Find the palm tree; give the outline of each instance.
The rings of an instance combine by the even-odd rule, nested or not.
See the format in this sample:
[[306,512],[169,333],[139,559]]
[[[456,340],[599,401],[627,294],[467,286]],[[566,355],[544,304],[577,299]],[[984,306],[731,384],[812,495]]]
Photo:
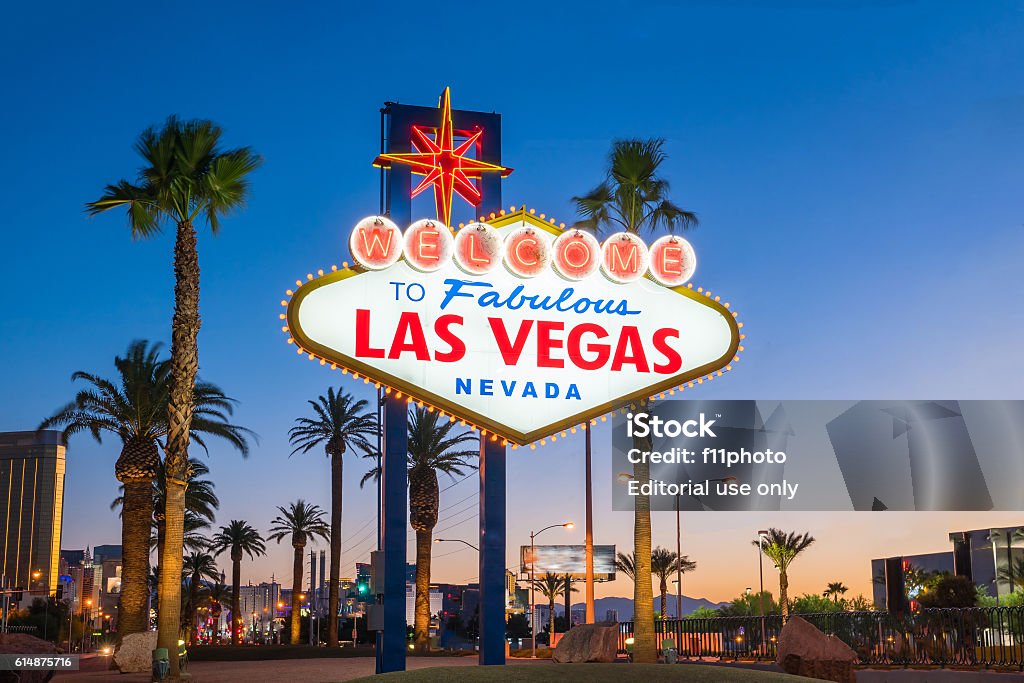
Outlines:
[[239,638],[237,623],[241,615],[240,602],[240,566],[244,554],[248,554],[251,560],[266,553],[265,543],[259,532],[243,520],[233,520],[226,526],[222,526],[220,531],[211,539],[210,549],[217,556],[229,551],[232,564],[232,578],[231,607],[232,623],[231,636],[233,645],[239,645]]
[[827,598],[832,597],[836,605],[838,605],[840,596],[844,595],[849,589],[840,581],[827,583],[827,587],[823,593],[823,596]]
[[795,558],[816,541],[809,533],[797,534],[793,532],[786,532],[776,528],[770,528],[764,538],[752,541],[753,545],[761,547],[764,555],[772,560],[779,572],[780,592],[780,605],[783,621],[787,621],[789,613],[788,590],[788,569]]
[[[116,434],[122,443],[121,454],[115,466],[115,475],[122,484],[122,587],[119,599],[118,637],[147,630],[149,623],[149,594],[146,581],[149,574],[150,528],[154,514],[153,485],[164,469],[158,453],[167,432],[167,412],[170,378],[170,362],[160,358],[161,344],[133,340],[124,357],[116,357],[114,363],[119,375],[118,380],[109,380],[86,372],[76,372],[71,379],[87,381],[91,386],[78,392],[74,400],[41,423],[40,429],[63,425],[65,441],[78,432],[89,431],[100,444],[103,431]],[[192,438],[202,445],[205,434],[222,438],[247,455],[249,431],[228,422],[234,401],[213,383],[198,382],[194,391]]]
[[[135,183],[123,179],[107,187],[99,199],[86,205],[88,213],[95,215],[112,209],[125,208],[132,238],[147,238],[158,234],[167,223],[176,226],[174,251],[175,301],[172,326],[171,373],[167,423],[169,427],[165,454],[168,477],[167,515],[168,541],[160,562],[167,571],[161,573],[159,592],[158,645],[172,651],[176,645],[180,613],[180,583],[177,578],[182,567],[186,477],[193,408],[192,398],[198,367],[197,336],[200,328],[199,305],[200,277],[195,222],[205,220],[215,235],[223,217],[245,204],[249,191],[249,175],[262,163],[249,147],[227,150],[220,148],[222,129],[208,120],[181,121],[172,115],[161,128],[149,127],[139,137],[134,147],[144,162]],[[171,657],[170,677],[179,678],[178,658]]]
[[323,518],[325,513],[319,506],[308,504],[301,498],[287,507],[277,506],[280,514],[271,521],[272,525],[267,539],[279,542],[288,537],[294,550],[293,567],[293,580],[291,602],[290,641],[293,645],[298,643],[300,632],[300,598],[303,573],[303,551],[309,540],[317,537],[327,540],[330,536],[330,530]]
[[554,640],[555,628],[555,604],[557,599],[564,589],[565,580],[563,575],[548,572],[540,577],[533,580],[533,588],[539,592],[543,597],[547,598],[549,606],[549,647],[551,647]]
[[331,554],[328,613],[334,616],[328,621],[328,647],[338,647],[338,619],[340,599],[340,569],[342,541],[343,457],[348,450],[353,448],[365,454],[374,449],[368,438],[378,436],[378,427],[375,414],[367,410],[367,401],[354,399],[350,394],[340,391],[336,394],[333,388],[328,388],[327,395],[308,402],[313,407],[314,418],[298,418],[295,426],[289,432],[290,443],[296,447],[291,454],[301,452],[306,453],[321,444],[330,462],[332,496],[331,505],[331,531],[330,550]]
[[629,577],[632,581],[636,581],[635,557],[635,553],[625,554],[618,551],[615,563],[616,570],[623,573]]
[[[451,420],[439,420],[439,414],[428,407],[415,407],[410,413],[408,428],[408,462],[410,522],[416,533],[416,586],[414,628],[414,646],[419,652],[429,651],[429,628],[430,620],[429,591],[431,572],[432,532],[438,521],[439,500],[438,471],[451,477],[461,476],[464,469],[476,469],[477,465],[464,460],[479,456],[478,448],[455,450],[464,444],[477,442],[479,438],[468,432],[451,434],[457,423]],[[371,480],[378,480],[381,472],[379,463],[362,477],[360,486]]]
[[191,643],[196,630],[195,616],[199,605],[202,580],[206,579],[215,582],[219,579],[220,573],[215,558],[209,552],[199,551],[194,551],[183,559],[183,580],[187,581],[189,589],[188,598],[188,611],[183,621],[186,640]]
[[[606,179],[587,194],[573,198],[577,211],[583,218],[578,227],[600,230],[621,230],[638,234],[645,231],[688,229],[698,225],[697,216],[671,202],[668,197],[669,183],[659,175],[659,169],[667,157],[663,150],[664,140],[658,139],[644,140],[633,139],[614,141]],[[654,628],[651,559],[651,521],[649,496],[634,496],[634,547],[638,580],[634,580],[634,662],[653,663],[657,658]],[[644,483],[650,479],[649,464],[645,461],[634,465],[633,478]],[[634,447],[644,451],[652,450],[650,437],[634,437]],[[641,408],[647,402],[639,401]]]
[[568,573],[563,576],[563,593],[565,601],[564,605],[565,609],[566,626],[567,632],[571,627],[571,594],[574,592],[578,592],[578,589],[573,586],[573,580],[572,575]]
[[[689,560],[685,555],[681,558],[674,552],[659,546],[653,551],[651,563],[652,571],[659,579],[661,618],[667,620],[667,595],[669,578],[677,573],[677,569],[682,573],[694,570],[696,566],[696,562]],[[681,614],[676,616],[681,619]]]
[[209,586],[207,596],[210,607],[210,613],[214,626],[214,644],[220,644],[220,632],[218,627],[223,609],[223,604],[232,597],[227,587],[223,582],[223,573],[221,573],[216,582]]
[[[215,512],[219,507],[219,500],[214,491],[214,483],[210,480],[201,478],[209,473],[209,469],[202,461],[190,457],[189,486],[185,494],[186,508],[184,522],[183,547],[190,552],[206,549],[208,542],[204,534],[215,519]],[[152,535],[149,542],[151,549],[156,548],[158,561],[164,546],[166,528],[164,511],[165,491],[165,472],[162,462],[157,469],[157,475],[152,484],[153,505],[152,526]],[[122,496],[115,498],[111,505],[112,510],[123,504],[123,485]],[[154,573],[159,578],[159,564]]]

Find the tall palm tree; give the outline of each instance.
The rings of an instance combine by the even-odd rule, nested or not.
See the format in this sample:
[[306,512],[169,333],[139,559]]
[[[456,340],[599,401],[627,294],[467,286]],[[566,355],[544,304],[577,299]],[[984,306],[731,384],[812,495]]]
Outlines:
[[378,435],[377,415],[369,411],[365,400],[355,400],[353,396],[342,391],[335,393],[334,388],[328,388],[327,394],[309,402],[313,410],[314,418],[298,418],[295,426],[289,432],[290,443],[295,447],[292,453],[307,452],[318,446],[322,446],[330,462],[332,499],[331,504],[331,530],[330,551],[331,555],[328,614],[333,615],[328,624],[328,647],[337,647],[339,643],[338,632],[338,618],[340,602],[340,569],[342,541],[343,455],[352,448],[365,455],[373,449],[370,438]]
[[[451,477],[461,476],[466,469],[476,469],[477,465],[465,459],[479,456],[479,448],[459,448],[466,444],[478,442],[478,438],[469,432],[453,433],[457,423],[448,419],[439,419],[439,413],[424,407],[414,407],[410,412],[408,427],[408,463],[410,523],[416,534],[416,588],[414,616],[414,646],[419,652],[429,651],[429,631],[430,619],[429,590],[431,574],[432,532],[438,521],[439,500],[438,471]],[[378,480],[381,472],[379,463],[362,477],[360,486],[371,480]]]
[[835,604],[839,604],[839,598],[849,590],[840,580],[836,582],[829,582],[823,594],[825,598],[832,597],[834,600]]
[[228,526],[222,526],[220,530],[211,540],[210,549],[217,556],[229,551],[232,565],[231,609],[232,621],[231,637],[233,646],[239,644],[239,638],[237,623],[241,616],[240,603],[240,568],[243,554],[248,554],[251,560],[266,553],[265,543],[259,532],[243,520],[231,520]]
[[788,532],[775,528],[770,528],[763,540],[759,539],[752,541],[753,545],[761,547],[764,555],[772,560],[779,572],[780,592],[780,605],[783,621],[787,621],[789,613],[788,590],[789,583],[788,576],[788,570],[791,564],[797,556],[813,544],[816,540],[809,533],[797,534],[793,532]]
[[[183,546],[185,550],[192,552],[206,549],[208,542],[204,534],[215,520],[215,512],[219,507],[219,500],[214,491],[214,483],[210,480],[202,478],[209,473],[209,468],[201,461],[195,458],[190,458],[189,485],[185,495],[186,507],[184,523]],[[152,484],[153,505],[152,522],[152,532],[149,548],[156,548],[158,561],[162,554],[166,533],[164,509],[165,493],[165,470],[162,463],[158,466],[156,477]],[[111,510],[116,509],[123,504],[124,494],[122,485],[122,494],[111,503]],[[158,580],[160,568],[158,564],[155,569],[155,575]]]
[[563,589],[566,624],[568,630],[572,626],[571,617],[571,594],[574,592],[578,592],[578,589],[573,586],[573,580],[572,575],[567,573],[563,577]]
[[629,577],[631,581],[636,581],[636,572],[635,553],[626,554],[618,551],[615,563],[616,570],[623,573]]
[[659,578],[661,618],[667,620],[667,597],[669,577],[677,574],[677,569],[682,573],[694,570],[696,566],[696,562],[690,560],[684,555],[681,559],[675,552],[659,546],[653,551],[651,563],[653,574]]
[[548,600],[549,608],[549,645],[550,647],[554,639],[555,629],[555,605],[558,598],[564,589],[565,580],[563,575],[548,572],[540,577],[533,580],[533,588]]
[[215,558],[209,552],[201,551],[194,551],[183,559],[183,580],[187,582],[189,588],[188,611],[183,620],[186,641],[191,643],[197,627],[195,618],[199,605],[203,580],[207,579],[212,582],[216,582],[219,578],[220,574]]
[[[614,141],[610,155],[609,168],[605,180],[587,194],[573,198],[577,211],[583,218],[578,227],[600,230],[620,230],[636,234],[663,229],[671,232],[695,227],[698,223],[697,215],[672,203],[668,197],[669,183],[658,173],[667,156],[663,150],[664,140],[658,139],[643,140],[629,139]],[[653,615],[653,594],[651,564],[651,521],[649,496],[634,496],[634,546],[637,578],[634,582],[634,662],[652,663],[657,660]],[[645,461],[634,465],[633,478],[644,483],[650,479],[649,464]],[[634,437],[634,447],[644,451],[653,450],[649,437]]]
[[[195,550],[204,545],[206,539],[194,537],[196,533],[210,526],[215,520],[215,514],[219,507],[219,499],[216,495],[213,481],[205,478],[209,473],[209,466],[195,458],[189,458],[188,485],[185,495],[184,547],[189,550]],[[166,537],[166,517],[164,513],[166,498],[166,470],[161,464],[153,484],[154,506],[154,530],[158,560],[162,556]]]
[[210,615],[214,624],[213,635],[214,644],[220,644],[220,636],[219,625],[224,603],[233,597],[231,593],[223,582],[223,574],[221,574],[216,582],[209,586],[207,595],[210,607]]
[[[122,483],[122,545],[123,549],[122,588],[119,598],[118,637],[147,630],[149,625],[149,592],[148,587],[150,540],[149,535],[155,509],[153,487],[164,469],[158,453],[168,432],[167,416],[170,376],[170,362],[160,357],[161,344],[133,340],[125,355],[114,360],[119,377],[115,381],[85,372],[76,372],[71,379],[85,381],[92,386],[78,392],[74,400],[41,423],[40,429],[63,425],[65,439],[79,432],[89,431],[99,443],[104,432],[116,434],[122,443],[121,454],[115,466],[115,475]],[[196,384],[193,401],[195,417],[192,424],[192,438],[202,445],[207,434],[226,440],[246,456],[250,432],[229,422],[234,402],[216,385],[201,381]]]
[[317,537],[327,540],[330,536],[330,530],[323,518],[325,513],[319,506],[308,504],[300,498],[288,507],[278,506],[279,515],[271,521],[271,526],[267,539],[280,543],[284,538],[289,538],[294,550],[293,567],[293,578],[291,602],[290,641],[293,645],[298,643],[300,632],[300,613],[301,607],[300,598],[303,575],[303,552],[308,541]]
[[[180,613],[180,583],[178,579],[182,565],[187,458],[193,412],[192,398],[198,367],[197,338],[200,326],[199,305],[200,280],[196,223],[204,220],[215,235],[223,217],[244,205],[249,193],[249,177],[262,161],[249,147],[226,150],[221,147],[222,128],[207,120],[182,121],[171,115],[162,127],[149,127],[138,137],[134,148],[144,161],[134,183],[124,179],[107,186],[101,198],[85,206],[92,215],[119,208],[125,209],[133,238],[148,238],[158,234],[167,223],[175,226],[174,265],[175,278],[171,352],[171,375],[167,422],[169,427],[165,454],[169,485],[166,508],[168,537],[160,563],[165,568],[160,577],[158,621],[158,645],[171,651],[176,645]],[[178,658],[171,657],[170,677],[179,678]]]

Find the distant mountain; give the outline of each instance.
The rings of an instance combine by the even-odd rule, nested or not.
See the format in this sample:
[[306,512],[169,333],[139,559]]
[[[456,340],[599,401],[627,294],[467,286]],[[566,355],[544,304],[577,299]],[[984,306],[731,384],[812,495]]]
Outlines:
[[[599,621],[603,621],[608,610],[616,610],[619,621],[627,621],[633,618],[633,602],[631,598],[610,596],[595,599],[595,618]],[[683,614],[688,615],[700,607],[715,609],[727,604],[729,602],[716,603],[703,598],[693,598],[683,595]],[[674,594],[670,594],[667,599],[667,611],[671,619],[676,616],[676,598]],[[654,600],[654,606],[656,613],[660,608],[660,594],[655,593]],[[585,603],[581,602],[572,603],[572,610],[585,609]],[[564,603],[557,603],[556,608],[556,615],[564,614]]]

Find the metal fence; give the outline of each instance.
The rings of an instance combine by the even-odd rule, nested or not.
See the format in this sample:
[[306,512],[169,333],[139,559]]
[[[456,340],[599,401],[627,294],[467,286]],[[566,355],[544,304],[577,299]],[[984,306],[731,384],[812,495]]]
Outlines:
[[[884,612],[836,612],[799,615],[827,634],[836,636],[850,646],[858,655],[862,664],[889,665],[962,665],[984,667],[1014,667],[1024,670],[1024,607],[993,607],[989,608],[925,609],[901,615]],[[656,641],[660,648],[669,638],[681,658],[740,659],[775,659],[782,622],[780,615],[765,615],[655,621]],[[626,639],[633,636],[633,622],[620,622],[619,649],[626,652]]]

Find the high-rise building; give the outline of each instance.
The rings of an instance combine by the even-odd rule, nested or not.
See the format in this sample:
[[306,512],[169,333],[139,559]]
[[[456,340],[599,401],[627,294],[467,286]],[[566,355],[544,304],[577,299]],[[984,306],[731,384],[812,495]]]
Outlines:
[[0,432],[0,529],[3,535],[2,576],[7,585],[52,593],[57,585],[62,521],[65,469],[65,448],[60,431],[37,432]]
[[990,596],[998,598],[1006,597],[1015,590],[1016,580],[1014,573],[1024,558],[1024,527],[1004,527],[951,532],[947,537],[953,548],[946,551],[875,559],[871,560],[874,605],[878,609],[901,611],[908,608],[920,589],[912,580],[915,573],[948,573],[966,577]]

